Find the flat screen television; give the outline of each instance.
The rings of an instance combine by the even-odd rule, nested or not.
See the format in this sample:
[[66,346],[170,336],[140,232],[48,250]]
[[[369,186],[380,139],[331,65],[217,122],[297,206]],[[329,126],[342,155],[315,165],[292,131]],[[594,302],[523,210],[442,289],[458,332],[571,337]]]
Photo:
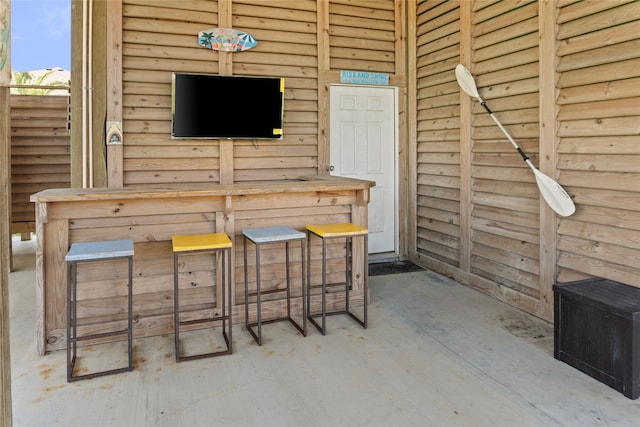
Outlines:
[[177,139],[283,139],[284,78],[265,77],[228,76],[182,73],[172,73],[172,138]]

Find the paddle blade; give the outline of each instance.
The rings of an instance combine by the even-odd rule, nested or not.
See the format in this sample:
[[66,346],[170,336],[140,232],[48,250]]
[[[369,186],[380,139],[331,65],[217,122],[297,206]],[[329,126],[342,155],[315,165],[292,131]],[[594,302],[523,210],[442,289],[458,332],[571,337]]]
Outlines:
[[561,186],[554,180],[541,172],[538,169],[532,168],[540,191],[545,201],[558,215],[566,217],[572,215],[575,211],[575,206],[571,198],[562,186]]
[[472,75],[467,68],[462,65],[463,64],[458,64],[455,69],[456,78],[460,87],[469,95],[476,98],[480,98],[474,79]]

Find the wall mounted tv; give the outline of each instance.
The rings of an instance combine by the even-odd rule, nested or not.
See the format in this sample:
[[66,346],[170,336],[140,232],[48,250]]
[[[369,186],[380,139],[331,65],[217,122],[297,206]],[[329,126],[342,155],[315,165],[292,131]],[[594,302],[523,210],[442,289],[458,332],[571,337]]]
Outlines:
[[179,139],[281,139],[283,134],[284,78],[264,77],[226,76],[202,74],[172,73],[172,138]]

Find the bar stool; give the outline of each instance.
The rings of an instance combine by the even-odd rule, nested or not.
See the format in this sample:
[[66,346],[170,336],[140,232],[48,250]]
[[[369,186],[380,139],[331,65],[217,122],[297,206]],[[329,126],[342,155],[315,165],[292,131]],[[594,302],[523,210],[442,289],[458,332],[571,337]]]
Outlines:
[[[312,324],[324,335],[326,334],[326,315],[347,314],[363,327],[367,329],[367,310],[368,278],[368,229],[349,223],[336,223],[334,224],[307,225],[307,257],[308,261],[307,276],[307,316]],[[362,320],[350,310],[349,291],[352,286],[352,239],[359,236],[363,237],[364,249],[364,265],[363,269],[364,279],[364,310]],[[328,239],[342,238],[346,240],[345,261],[345,283],[327,284],[326,261],[326,243]],[[322,312],[311,314],[311,265],[310,252],[311,236],[316,236],[322,239],[322,284],[313,287],[321,287],[322,297]],[[327,286],[344,286],[345,292],[345,309],[327,312],[326,303]],[[314,317],[322,317],[322,322],[321,326],[315,321]]]
[[[245,289],[245,326],[258,345],[262,345],[262,324],[288,320],[302,335],[306,336],[305,296],[304,275],[304,245],[305,233],[296,230],[287,226],[270,227],[249,229],[243,230]],[[262,244],[280,242],[285,242],[286,289],[276,289],[268,291],[261,291],[260,256],[260,248]],[[289,242],[299,240],[301,249],[301,276],[302,308],[302,326],[291,317],[290,251]],[[261,311],[261,296],[274,293],[286,291],[287,305],[287,316],[263,321]],[[256,292],[250,294],[248,290],[247,241],[251,241],[256,246]],[[249,297],[256,296],[257,310],[257,322],[249,322],[248,307]],[[252,329],[257,326],[258,334]]]
[[[232,353],[232,308],[231,257],[232,243],[226,233],[213,233],[211,234],[187,235],[176,235],[172,236],[174,264],[174,333],[176,362],[223,355]],[[179,255],[193,254],[196,253],[206,253],[221,254],[221,278],[218,282],[221,286],[221,315],[212,317],[180,321],[179,287],[179,276],[178,271]],[[203,323],[212,323],[222,320],[222,333],[227,349],[186,356],[182,356],[180,350],[180,336],[181,326]],[[216,298],[216,306],[220,306],[217,296]],[[225,266],[229,269],[225,274]],[[219,274],[216,270],[216,279]]]
[[[65,258],[68,267],[67,288],[67,382],[69,382],[133,370],[132,331],[132,269],[134,250],[133,240],[116,240],[114,241],[103,241],[72,244]],[[78,263],[104,261],[117,259],[128,259],[127,324],[126,329],[109,332],[101,332],[78,337],[77,284]],[[121,336],[126,334],[127,338],[128,365],[125,367],[100,371],[79,375],[74,375],[74,370],[77,357],[77,346],[80,341],[95,340],[115,336]]]

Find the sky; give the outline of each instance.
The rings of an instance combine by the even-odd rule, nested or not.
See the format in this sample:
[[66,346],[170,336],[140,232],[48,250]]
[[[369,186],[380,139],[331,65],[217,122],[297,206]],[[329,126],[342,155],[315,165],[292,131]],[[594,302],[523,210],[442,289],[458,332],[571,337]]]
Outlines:
[[33,71],[48,68],[62,68],[70,71],[71,0],[11,0],[11,63],[13,71]]

